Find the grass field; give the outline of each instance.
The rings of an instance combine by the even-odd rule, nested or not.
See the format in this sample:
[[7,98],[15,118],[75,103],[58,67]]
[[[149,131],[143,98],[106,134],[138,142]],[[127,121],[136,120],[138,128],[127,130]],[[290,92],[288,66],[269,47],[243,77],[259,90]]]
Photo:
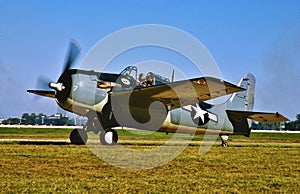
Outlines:
[[[0,192],[5,193],[161,193],[233,193],[300,193],[300,157],[299,134],[252,134],[251,138],[246,138],[239,136],[232,136],[228,148],[222,148],[218,143],[214,146],[204,155],[198,155],[199,146],[189,146],[174,160],[162,166],[148,170],[128,170],[112,166],[100,160],[85,146],[79,146],[64,144],[53,145],[52,143],[41,145],[35,142],[40,138],[68,138],[70,129],[32,129],[17,131],[21,129],[0,129],[0,138],[32,138],[36,140],[23,145],[19,141],[11,142],[1,141],[0,146],[0,178]],[[141,140],[152,138],[156,140],[162,140],[169,137],[162,133],[154,134],[141,136]],[[136,136],[126,131],[119,131],[119,139],[136,140]],[[151,149],[153,146],[129,144],[128,148]],[[195,136],[195,142],[204,136]],[[277,146],[282,144],[287,146]],[[250,146],[254,144],[259,146]]]
[[[60,138],[64,138],[68,139],[71,131],[74,129],[70,128],[18,128],[0,127],[0,139],[11,138],[34,138],[32,139],[45,138],[53,139]],[[273,143],[277,142],[284,143],[300,143],[300,133],[291,134],[287,133],[251,133],[250,138],[242,136],[230,136],[229,141],[236,142],[251,142],[266,143],[271,142]],[[119,139],[130,140],[166,140],[171,138],[172,134],[165,135],[165,133],[157,132],[151,133],[153,132],[139,130],[134,132],[127,130],[117,129],[119,135]],[[203,135],[195,135],[192,141],[200,141],[203,139]],[[190,139],[187,134],[182,134],[181,139]],[[92,132],[89,135],[95,136]]]

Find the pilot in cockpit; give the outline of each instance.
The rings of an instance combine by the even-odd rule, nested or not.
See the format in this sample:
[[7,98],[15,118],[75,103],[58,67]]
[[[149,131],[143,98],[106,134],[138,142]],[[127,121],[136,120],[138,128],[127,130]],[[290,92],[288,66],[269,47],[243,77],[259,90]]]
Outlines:
[[146,77],[144,73],[140,73],[139,76],[139,84],[138,82],[137,86],[147,86],[147,84]]
[[153,75],[150,71],[147,75],[146,80],[147,78],[147,86],[152,86],[154,81]]

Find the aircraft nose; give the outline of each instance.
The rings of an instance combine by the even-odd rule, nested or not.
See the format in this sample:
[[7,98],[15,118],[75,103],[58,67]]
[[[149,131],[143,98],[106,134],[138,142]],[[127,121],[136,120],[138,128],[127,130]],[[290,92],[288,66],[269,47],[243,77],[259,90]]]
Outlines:
[[61,83],[56,83],[50,82],[49,85],[49,87],[57,91],[61,91],[65,89],[65,86]]

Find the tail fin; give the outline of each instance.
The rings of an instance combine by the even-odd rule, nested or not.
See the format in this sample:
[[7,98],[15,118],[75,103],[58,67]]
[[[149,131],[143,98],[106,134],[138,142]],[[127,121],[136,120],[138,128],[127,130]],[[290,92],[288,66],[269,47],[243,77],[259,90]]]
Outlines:
[[251,131],[250,127],[251,121],[250,119],[258,121],[263,123],[276,122],[288,121],[288,119],[278,113],[253,112],[254,101],[255,79],[252,74],[248,73],[245,77],[241,79],[240,83],[237,85],[246,89],[245,91],[234,93],[227,103],[227,108],[226,112],[228,116],[229,120],[232,124],[234,129],[234,134],[238,134],[242,135],[249,136]]
[[229,100],[226,105],[226,109],[231,111],[231,112],[227,112],[228,117],[234,128],[234,133],[243,135],[248,136],[250,135],[250,130],[249,126],[251,121],[247,119],[247,115],[245,116],[241,114],[235,115],[237,114],[229,114],[232,112],[241,111],[245,111],[248,112],[253,110],[254,104],[254,99],[255,81],[256,83],[255,78],[252,74],[248,73],[247,75],[242,78],[238,85],[239,86],[246,89],[245,91],[234,93]]
[[227,109],[233,110],[252,111],[254,106],[254,97],[255,85],[256,81],[254,76],[251,74],[249,73],[241,79],[238,85],[239,86],[246,89],[246,90],[241,92],[235,93],[233,94],[227,103]]

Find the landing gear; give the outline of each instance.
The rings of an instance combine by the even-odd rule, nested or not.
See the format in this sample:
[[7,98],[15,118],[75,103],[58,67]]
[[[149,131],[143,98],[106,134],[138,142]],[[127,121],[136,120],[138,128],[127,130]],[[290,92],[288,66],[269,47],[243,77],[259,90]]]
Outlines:
[[[102,111],[106,114],[101,114],[97,115],[97,113],[92,111],[90,111],[86,116],[88,117],[88,121],[85,126],[81,129],[75,129],[71,132],[70,136],[70,140],[72,144],[81,145],[83,145],[87,143],[88,136],[87,135],[88,132],[92,132],[96,134],[100,134],[100,143],[103,145],[116,145],[118,140],[118,136],[117,132],[113,129],[110,128],[113,127],[118,126],[118,125],[114,119],[113,121],[110,117],[111,115],[109,111]],[[101,120],[106,122],[104,122],[100,123]]]
[[222,147],[226,148],[224,147],[228,147],[228,142],[222,142],[221,146],[222,144]]
[[222,147],[228,147],[228,141],[227,143],[228,139],[228,135],[220,135],[221,141],[222,139],[222,145],[221,143]]
[[92,131],[93,133],[97,134],[103,130],[101,125],[97,117],[92,117],[90,118],[89,118],[87,123],[86,124],[83,128],[84,130],[88,132]]
[[109,130],[101,132],[100,135],[100,143],[103,145],[116,145],[118,140],[118,136],[117,132],[113,129],[109,129]]
[[[117,132],[113,129],[110,129],[106,131],[102,131],[100,134],[100,143],[103,145],[116,145],[118,141],[118,136]],[[88,137],[87,132],[83,129],[74,129],[70,134],[70,138],[71,144],[80,145],[85,145],[87,142]]]
[[88,137],[86,131],[85,131],[82,129],[74,129],[70,134],[70,138],[71,144],[80,145],[85,145],[87,141]]
[[80,145],[85,145],[87,142],[88,137],[87,132],[92,131],[95,133],[98,133],[99,131],[99,129],[96,129],[94,123],[89,121],[83,128],[84,129],[75,129],[71,132],[70,137],[71,144]]

